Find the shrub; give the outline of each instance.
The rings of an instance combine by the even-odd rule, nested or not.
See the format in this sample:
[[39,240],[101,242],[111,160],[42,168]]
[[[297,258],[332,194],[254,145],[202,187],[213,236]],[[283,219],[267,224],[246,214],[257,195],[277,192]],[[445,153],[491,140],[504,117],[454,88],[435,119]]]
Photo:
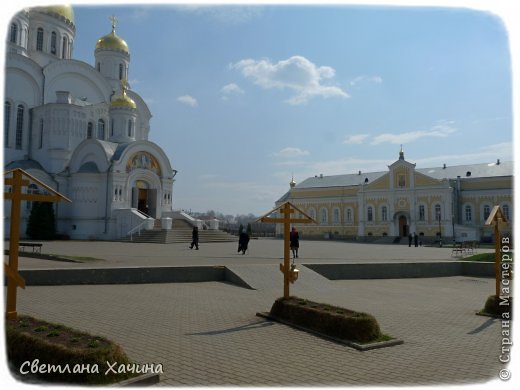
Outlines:
[[277,299],[272,306],[270,314],[274,317],[329,336],[345,340],[365,343],[381,339],[382,335],[379,325],[376,320],[372,315],[325,304],[307,301],[304,306],[301,299],[294,297],[289,297],[288,299],[282,298]]
[[55,227],[55,218],[53,204],[48,202],[34,202],[32,206],[26,229],[26,233],[29,238],[39,240],[49,240],[54,239],[56,234]]
[[484,309],[482,311],[483,313],[501,317],[504,312],[510,312],[510,318],[512,318],[512,297],[509,298],[509,305],[500,305],[500,298],[495,295],[492,295],[487,298]]
[[[37,373],[33,375],[46,382],[87,384],[103,384],[121,381],[133,376],[129,373],[117,374],[110,373],[106,376],[107,362],[122,364],[130,364],[129,359],[118,345],[102,337],[95,337],[87,333],[56,324],[49,323],[27,316],[19,316],[18,320],[6,320],[6,336],[7,355],[10,366],[18,376],[20,369],[25,362],[34,362],[37,358],[41,364],[70,367],[71,373],[65,372]],[[97,365],[99,373],[79,372],[72,372],[75,365],[84,367]],[[31,371],[25,364],[24,371]],[[89,346],[95,344],[95,349]]]

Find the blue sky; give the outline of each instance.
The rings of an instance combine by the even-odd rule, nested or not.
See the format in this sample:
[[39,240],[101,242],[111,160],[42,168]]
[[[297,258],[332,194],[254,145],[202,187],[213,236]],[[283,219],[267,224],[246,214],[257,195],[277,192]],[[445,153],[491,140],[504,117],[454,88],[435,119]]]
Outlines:
[[461,8],[291,5],[233,6],[89,6],[75,6],[76,30],[74,58],[93,64],[95,41],[110,31],[109,16],[113,14],[118,18],[117,33],[128,43],[131,53],[129,77],[131,87],[145,99],[152,113],[150,140],[162,146],[178,173],[174,187],[174,207],[199,211],[212,209],[226,213],[265,213],[288,189],[292,174],[297,183],[317,174],[329,175],[386,169],[397,157],[402,143],[406,159],[422,167],[512,160],[512,87],[508,32],[500,19],[490,13]]

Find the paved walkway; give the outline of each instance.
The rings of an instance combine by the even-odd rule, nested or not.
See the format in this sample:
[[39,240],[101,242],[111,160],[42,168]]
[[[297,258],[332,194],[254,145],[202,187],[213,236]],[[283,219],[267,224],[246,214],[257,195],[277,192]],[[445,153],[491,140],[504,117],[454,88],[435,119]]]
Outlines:
[[[503,366],[498,361],[501,344],[500,321],[474,315],[494,289],[494,280],[459,276],[443,278],[331,281],[304,267],[298,281],[291,288],[291,293],[301,297],[368,312],[376,316],[383,331],[405,341],[403,345],[362,352],[254,316],[257,311],[268,311],[273,302],[282,293],[281,275],[278,269],[282,251],[282,240],[253,240],[246,256],[236,254],[236,243],[204,244],[199,251],[191,251],[183,244],[162,245],[97,242],[44,242],[44,253],[93,256],[106,259],[98,262],[79,264],[21,258],[21,268],[106,267],[152,265],[227,265],[257,290],[252,290],[221,282],[121,285],[28,287],[18,293],[18,312],[58,322],[110,338],[120,344],[134,361],[142,363],[163,363],[165,372],[161,377],[161,385],[212,385],[268,386],[297,385],[410,385],[475,383],[495,379]],[[299,264],[321,262],[450,261],[451,248],[410,248],[406,246],[376,245],[317,241],[303,242]]]
[[[20,257],[20,269],[57,267],[61,268],[80,267],[111,267],[134,266],[211,265],[251,264],[278,264],[283,256],[283,241],[278,239],[251,240],[247,254],[243,256],[237,253],[237,243],[212,243],[202,244],[199,250],[190,250],[187,244],[144,244],[113,242],[83,241],[54,241],[44,242],[42,253],[53,254],[63,254],[77,256],[88,256],[105,260],[93,262],[88,264],[39,260]],[[426,247],[410,248],[405,245],[382,245],[328,241],[301,241],[299,263],[339,263],[384,261],[389,262],[418,261],[452,261],[451,248]],[[490,251],[489,249],[480,249],[479,252]],[[3,247],[8,248],[7,241]]]
[[163,363],[165,372],[161,378],[161,385],[231,385],[250,386],[311,385],[408,385],[476,383],[496,378],[501,366],[498,360],[501,339],[499,321],[474,315],[494,286],[492,280],[460,277],[451,278],[330,282],[334,287],[323,290],[297,291],[300,296],[369,312],[376,316],[383,331],[406,341],[402,345],[371,351],[361,352],[255,316],[255,311],[267,311],[279,293],[277,289],[250,290],[219,282],[170,284],[41,287],[30,287],[19,292],[19,312],[59,322],[110,338],[119,343],[134,361],[146,363]]

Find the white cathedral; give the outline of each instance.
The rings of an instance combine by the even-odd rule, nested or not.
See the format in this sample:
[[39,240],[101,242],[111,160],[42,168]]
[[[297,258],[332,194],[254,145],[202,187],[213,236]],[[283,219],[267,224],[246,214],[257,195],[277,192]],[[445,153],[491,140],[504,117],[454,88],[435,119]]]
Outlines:
[[[115,31],[116,21],[112,17],[112,31],[97,40],[94,53],[94,66],[72,58],[76,30],[73,9],[69,6],[50,6],[25,9],[14,16],[9,25],[7,35],[4,108],[4,171],[21,168],[59,192],[71,199],[72,203],[59,203],[55,205],[57,232],[73,239],[118,239],[143,223],[159,219],[168,220],[172,215],[172,188],[176,172],[162,149],[149,139],[151,113],[145,102],[128,84],[130,53],[128,45]],[[24,236],[31,205],[26,201],[22,208],[21,235]],[[9,202],[4,202],[4,235],[9,233]],[[27,191],[40,191],[33,184]]]

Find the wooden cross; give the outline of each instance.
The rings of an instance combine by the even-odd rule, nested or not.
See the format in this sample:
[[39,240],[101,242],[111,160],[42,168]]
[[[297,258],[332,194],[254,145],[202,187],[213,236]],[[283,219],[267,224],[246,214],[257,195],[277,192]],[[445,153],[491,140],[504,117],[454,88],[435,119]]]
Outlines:
[[[260,222],[275,223],[284,223],[284,263],[280,265],[280,269],[284,275],[284,298],[289,298],[289,283],[295,281],[294,269],[290,267],[290,223],[318,223],[304,212],[289,202],[284,203],[256,220]],[[291,215],[297,211],[302,214],[304,218],[291,218]],[[279,211],[284,217],[269,217],[274,211]]]
[[503,213],[498,205],[495,205],[485,223],[485,226],[489,226],[494,225],[495,241],[495,267],[496,289],[496,296],[499,297],[500,295],[501,275],[500,270],[500,256],[501,250],[499,225],[503,224],[508,225],[507,219]]
[[[17,287],[25,288],[25,280],[19,275],[18,270],[19,239],[20,229],[20,219],[21,201],[56,202],[63,200],[70,202],[72,201],[67,198],[21,169],[20,168],[4,172],[6,186],[10,186],[10,191],[4,193],[4,198],[11,201],[10,233],[9,240],[9,264],[4,264],[4,272],[8,279],[7,295],[6,316],[7,319],[17,319],[17,314],[16,307]],[[48,190],[52,194],[28,194],[22,192],[22,187],[28,187],[32,181]]]

